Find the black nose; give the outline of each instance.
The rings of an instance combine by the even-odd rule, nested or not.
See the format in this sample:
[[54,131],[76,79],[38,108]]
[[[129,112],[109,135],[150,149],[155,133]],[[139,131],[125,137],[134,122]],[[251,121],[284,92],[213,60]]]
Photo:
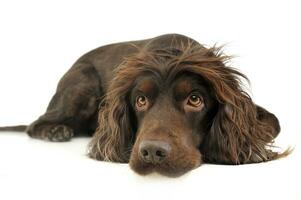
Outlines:
[[139,153],[141,158],[146,162],[150,163],[157,164],[161,162],[166,159],[166,158],[169,154],[171,150],[171,146],[166,142],[162,141],[150,140],[145,140],[141,142],[139,146]]

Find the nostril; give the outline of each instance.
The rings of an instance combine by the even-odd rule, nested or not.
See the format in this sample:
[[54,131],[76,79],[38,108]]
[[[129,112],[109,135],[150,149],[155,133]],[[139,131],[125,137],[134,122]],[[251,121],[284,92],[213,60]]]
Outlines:
[[142,152],[142,156],[146,157],[147,155],[148,157],[148,153],[149,154],[147,150],[143,149]]
[[156,152],[156,156],[163,158],[167,155],[166,154],[164,151],[158,150]]

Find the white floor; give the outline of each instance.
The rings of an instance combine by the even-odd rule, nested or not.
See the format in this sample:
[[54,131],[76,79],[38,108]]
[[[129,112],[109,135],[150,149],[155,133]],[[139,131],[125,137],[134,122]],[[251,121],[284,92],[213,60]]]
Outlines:
[[235,166],[210,165],[206,164],[179,178],[169,178],[154,174],[143,177],[134,173],[127,164],[118,164],[95,161],[84,155],[89,138],[76,138],[66,143],[52,143],[31,139],[25,133],[0,132],[0,200],[21,199],[42,200],[51,199],[163,199],[274,199],[301,199],[300,182],[300,152],[297,147],[293,154],[284,159],[267,163]]

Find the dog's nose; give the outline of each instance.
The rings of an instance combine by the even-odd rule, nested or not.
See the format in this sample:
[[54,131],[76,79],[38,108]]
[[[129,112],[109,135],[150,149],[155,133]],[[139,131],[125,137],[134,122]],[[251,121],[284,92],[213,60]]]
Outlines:
[[168,156],[171,150],[171,146],[166,142],[162,141],[150,140],[145,140],[141,142],[139,146],[139,153],[141,158],[146,162],[156,164],[160,163],[165,160],[167,156]]

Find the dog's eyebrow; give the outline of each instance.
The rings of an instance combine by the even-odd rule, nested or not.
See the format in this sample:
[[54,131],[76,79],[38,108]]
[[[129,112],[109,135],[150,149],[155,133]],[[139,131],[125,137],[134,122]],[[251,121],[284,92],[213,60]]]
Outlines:
[[176,84],[175,89],[176,94],[180,96],[182,96],[186,95],[192,91],[193,90],[192,83],[190,81],[186,80],[184,80],[180,81],[180,82]]
[[154,93],[157,89],[157,85],[154,80],[153,80],[149,78],[147,79],[146,79],[138,81],[136,89],[137,89],[137,91],[147,94],[151,94],[150,95]]

